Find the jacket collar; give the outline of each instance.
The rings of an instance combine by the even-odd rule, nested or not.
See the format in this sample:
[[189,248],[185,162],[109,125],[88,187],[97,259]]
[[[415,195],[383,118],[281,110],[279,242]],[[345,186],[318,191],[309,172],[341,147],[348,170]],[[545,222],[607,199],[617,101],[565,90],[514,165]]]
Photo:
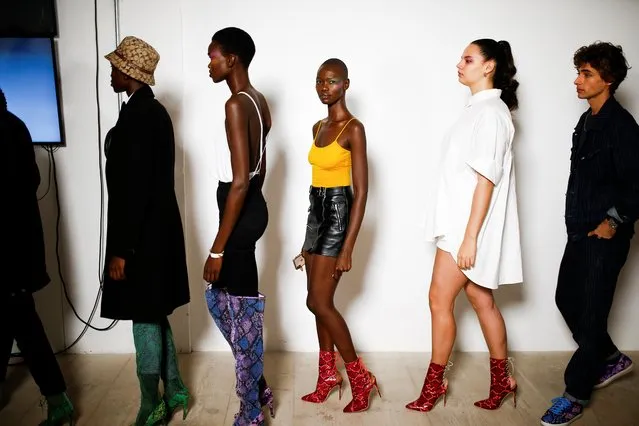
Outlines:
[[585,126],[587,130],[596,129],[602,129],[607,124],[609,120],[616,112],[620,106],[612,94],[609,99],[603,105],[598,114],[592,116],[592,109],[589,109],[586,113],[586,121]]

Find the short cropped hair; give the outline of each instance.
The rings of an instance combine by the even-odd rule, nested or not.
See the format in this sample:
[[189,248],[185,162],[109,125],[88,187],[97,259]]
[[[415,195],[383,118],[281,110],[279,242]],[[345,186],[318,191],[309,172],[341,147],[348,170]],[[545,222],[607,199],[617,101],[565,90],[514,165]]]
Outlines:
[[250,35],[244,30],[234,27],[228,27],[218,31],[213,35],[212,40],[220,45],[224,54],[232,54],[237,56],[242,64],[247,68],[248,68],[255,54],[256,50],[255,45]]

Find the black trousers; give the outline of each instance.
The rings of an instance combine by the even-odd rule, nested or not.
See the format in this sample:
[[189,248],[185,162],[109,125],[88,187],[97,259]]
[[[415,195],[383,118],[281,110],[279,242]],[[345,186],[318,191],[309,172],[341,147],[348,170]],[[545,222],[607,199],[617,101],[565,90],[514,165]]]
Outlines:
[[0,383],[5,380],[9,361],[14,341],[15,340],[35,382],[39,386],[41,394],[45,396],[52,396],[66,391],[66,385],[60,369],[37,312],[32,294],[19,292],[14,295],[1,295],[0,300]]
[[607,321],[612,304],[619,273],[627,259],[630,243],[630,238],[613,238],[608,240],[590,237],[568,242],[561,262],[556,293],[556,303],[568,326],[578,347],[568,364],[564,376],[567,394],[579,400],[589,400],[594,386],[603,372],[607,358],[618,351],[607,331]]

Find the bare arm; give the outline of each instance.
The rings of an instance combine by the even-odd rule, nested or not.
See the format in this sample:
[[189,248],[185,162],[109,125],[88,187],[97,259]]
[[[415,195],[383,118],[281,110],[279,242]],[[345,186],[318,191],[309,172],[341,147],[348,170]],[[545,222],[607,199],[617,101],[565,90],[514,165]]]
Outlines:
[[239,98],[236,94],[225,104],[227,136],[231,157],[233,176],[223,215],[217,235],[211,248],[211,252],[216,253],[222,252],[238,219],[245,200],[249,185],[249,151],[247,123],[247,117],[243,109]]
[[352,252],[358,234],[364,217],[368,191],[368,168],[366,146],[366,139],[364,126],[358,121],[351,129],[351,133],[349,139],[351,151],[354,198],[344,244],[342,250]]
[[[313,143],[315,143],[315,139],[320,125],[322,121],[323,120],[320,120],[313,125],[312,130],[312,137]],[[302,249],[301,247],[300,253],[304,253],[304,241],[302,244]]]
[[493,183],[485,177],[478,173],[477,174],[477,184],[475,188],[471,207],[471,211],[464,237],[476,240],[488,210],[490,203],[494,187]]
[[359,121],[353,123],[349,133],[349,144],[351,152],[354,197],[344,243],[340,252],[336,266],[336,280],[340,277],[342,272],[348,272],[351,268],[351,256],[364,217],[368,191],[368,169],[365,128]]
[[463,241],[457,256],[457,262],[460,269],[468,269],[474,266],[476,257],[477,238],[489,208],[494,186],[492,182],[481,174],[477,173],[477,181],[472,200],[471,211],[465,232]]
[[491,200],[494,188],[502,178],[503,172],[503,160],[509,147],[510,133],[506,118],[492,110],[486,110],[480,118],[476,128],[466,162],[476,173],[477,181],[474,191],[471,207],[471,211],[465,231],[464,238],[457,255],[457,262],[460,269],[468,269],[473,267],[475,263],[477,246],[477,238],[484,222]]

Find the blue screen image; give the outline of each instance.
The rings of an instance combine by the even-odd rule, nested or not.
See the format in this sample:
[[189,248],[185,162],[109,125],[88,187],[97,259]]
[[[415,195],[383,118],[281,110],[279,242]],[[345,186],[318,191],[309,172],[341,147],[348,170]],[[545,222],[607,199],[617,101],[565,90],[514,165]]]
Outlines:
[[47,38],[0,38],[0,86],[6,97],[8,110],[25,122],[34,143],[58,144],[62,143],[61,127],[59,105],[57,95],[57,83],[52,40]]

